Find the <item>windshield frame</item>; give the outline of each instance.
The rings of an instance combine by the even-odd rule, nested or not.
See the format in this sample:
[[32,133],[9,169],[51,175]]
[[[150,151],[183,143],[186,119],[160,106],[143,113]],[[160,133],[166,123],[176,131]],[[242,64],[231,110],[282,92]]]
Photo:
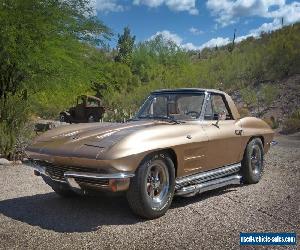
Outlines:
[[[206,91],[183,91],[185,92],[177,91],[170,91],[166,92],[162,91],[163,92],[152,92],[145,100],[135,115],[133,119],[137,120],[150,119],[159,119],[159,117],[156,118],[155,116],[153,117],[141,117],[142,114],[147,107],[147,103],[148,103],[150,99],[152,99],[157,96],[168,96],[168,101],[170,95],[181,95],[179,94],[186,95],[204,95],[200,114],[199,118],[193,119],[180,119],[177,121],[185,121],[192,122],[204,120],[204,115],[209,95],[210,94]],[[170,116],[168,108],[167,109],[167,116],[165,116],[171,118],[169,119],[174,119],[174,117]]]

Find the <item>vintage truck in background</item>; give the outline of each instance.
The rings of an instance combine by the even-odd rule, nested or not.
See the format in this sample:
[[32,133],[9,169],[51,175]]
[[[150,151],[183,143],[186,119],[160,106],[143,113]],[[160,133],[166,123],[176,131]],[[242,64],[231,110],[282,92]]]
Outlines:
[[105,112],[105,109],[102,103],[101,99],[97,98],[97,97],[85,95],[80,95],[82,96],[78,96],[76,102],[76,106],[70,108],[66,111],[61,112],[59,116],[60,122],[75,123],[99,122]]

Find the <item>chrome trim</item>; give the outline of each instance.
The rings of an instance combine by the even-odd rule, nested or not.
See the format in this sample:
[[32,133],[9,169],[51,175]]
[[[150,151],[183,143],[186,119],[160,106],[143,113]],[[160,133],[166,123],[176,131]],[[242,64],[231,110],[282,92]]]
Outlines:
[[101,187],[97,187],[104,190],[109,190],[114,192],[119,191],[124,191],[128,189],[129,187],[130,182],[130,178],[134,177],[134,174],[130,173],[120,173],[106,174],[82,172],[80,172],[68,171],[64,173],[64,177],[67,181],[67,182],[73,190],[77,192],[81,192],[83,190],[77,182],[75,178],[82,178],[88,180],[99,180],[108,179],[108,185],[102,185]]
[[81,188],[77,182],[76,182],[74,178],[66,178],[67,182],[69,185],[74,191],[81,192]]
[[195,156],[185,157],[184,159],[185,161],[190,160],[194,160],[195,159],[204,157],[206,155],[197,155],[199,156]]
[[205,182],[223,177],[234,174],[240,171],[241,165],[241,163],[237,163],[235,164],[226,166],[216,169],[204,172],[199,173],[192,175],[183,177],[176,179],[175,190],[179,189],[185,186],[188,186],[197,184]]
[[134,174],[130,173],[120,173],[106,174],[96,173],[80,172],[68,171],[64,173],[64,177],[67,178],[72,178],[76,177],[94,179],[123,179],[130,178],[134,177]]
[[46,168],[35,163],[34,160],[32,161],[24,161],[23,164],[24,165],[32,168],[39,173],[39,174],[47,177],[54,181],[62,183],[67,183],[67,181],[56,179],[52,178],[46,171]]
[[210,93],[206,91],[203,93],[205,94],[204,99],[201,110],[201,113],[199,119],[201,121],[205,120],[204,119],[205,112],[206,110],[207,102],[209,101],[210,97]]
[[201,193],[215,189],[230,185],[237,185],[241,184],[241,179],[243,178],[239,175],[238,174],[230,176],[229,176],[213,180],[199,184],[190,186],[184,187],[178,190],[177,190],[175,194],[179,196],[183,196],[187,197],[196,195],[197,194]]
[[[103,189],[108,190],[110,189],[113,191],[121,191],[125,190],[129,188],[130,178],[136,176],[132,173],[117,173],[107,174],[95,173],[85,172],[65,171],[64,176],[65,180],[60,180],[52,178],[46,171],[46,167],[41,166],[37,164],[32,161],[25,161],[27,162],[23,162],[23,164],[32,168],[39,173],[39,174],[47,177],[54,181],[68,184],[73,190],[77,192],[81,192],[82,190],[80,186],[76,181],[75,178],[81,178],[89,180],[90,179],[95,180],[99,180],[108,179],[109,181],[109,185],[105,186],[103,184]],[[116,189],[117,190],[112,190],[113,185]]]

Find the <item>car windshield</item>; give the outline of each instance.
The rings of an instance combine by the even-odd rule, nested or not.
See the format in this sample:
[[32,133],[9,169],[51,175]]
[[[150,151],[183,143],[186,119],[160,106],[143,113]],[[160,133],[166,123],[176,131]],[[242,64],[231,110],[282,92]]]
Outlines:
[[158,94],[154,94],[148,97],[148,98],[139,111],[136,116],[137,119],[170,119],[174,121],[187,120],[197,120],[200,116],[204,99],[204,93],[160,93]]

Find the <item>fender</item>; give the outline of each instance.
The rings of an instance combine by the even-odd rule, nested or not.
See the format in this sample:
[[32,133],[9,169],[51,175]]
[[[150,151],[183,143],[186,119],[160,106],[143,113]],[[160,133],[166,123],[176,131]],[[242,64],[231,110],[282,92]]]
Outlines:
[[60,112],[59,117],[60,117],[60,121],[62,121],[61,117],[64,116],[65,118],[65,122],[70,123],[72,123],[71,118],[72,118],[70,113],[67,111],[62,111],[64,112]]

